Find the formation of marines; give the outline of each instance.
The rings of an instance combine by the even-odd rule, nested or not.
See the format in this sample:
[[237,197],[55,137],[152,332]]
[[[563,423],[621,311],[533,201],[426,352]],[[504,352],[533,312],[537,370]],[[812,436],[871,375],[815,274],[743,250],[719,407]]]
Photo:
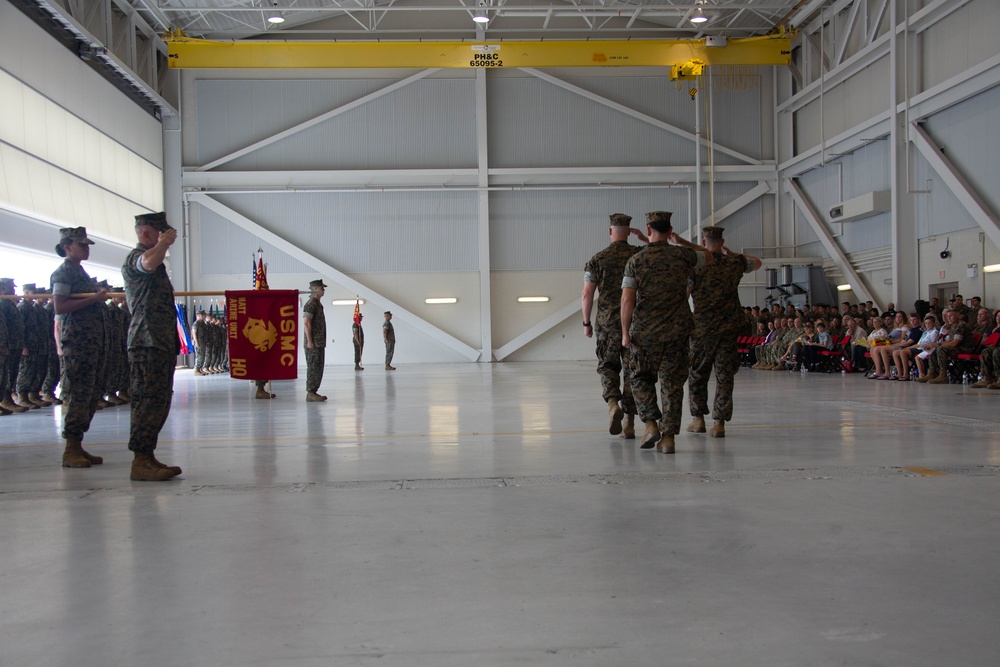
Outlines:
[[[598,296],[596,323],[598,368],[602,384],[602,395],[609,408],[609,433],[635,439],[634,417],[636,413],[646,425],[639,447],[669,453],[676,451],[674,437],[680,430],[685,382],[689,384],[689,409],[693,418],[688,432],[706,433],[705,417],[708,413],[707,383],[713,368],[717,376],[716,396],[711,411],[714,423],[710,436],[725,437],[725,423],[732,418],[733,378],[738,369],[737,337],[747,323],[736,291],[742,276],[761,267],[759,258],[733,252],[725,247],[722,227],[704,227],[701,245],[687,241],[673,231],[670,212],[656,211],[646,214],[646,236],[630,228],[631,217],[620,213],[611,215],[611,245],[586,262],[582,300],[585,336],[592,337],[595,331],[591,319],[595,290]],[[648,244],[644,247],[630,246],[627,241],[629,234]],[[694,314],[687,303],[690,296],[694,303]]]
[[204,375],[229,372],[228,345],[225,324],[222,318],[213,315],[201,310],[196,314],[196,319],[192,326],[192,336],[195,349],[195,375]]

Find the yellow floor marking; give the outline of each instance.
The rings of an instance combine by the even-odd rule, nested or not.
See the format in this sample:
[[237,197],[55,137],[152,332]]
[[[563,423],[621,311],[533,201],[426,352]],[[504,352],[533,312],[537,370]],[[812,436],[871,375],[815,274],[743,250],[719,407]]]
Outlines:
[[903,470],[923,476],[948,476],[948,473],[924,467],[904,467]]

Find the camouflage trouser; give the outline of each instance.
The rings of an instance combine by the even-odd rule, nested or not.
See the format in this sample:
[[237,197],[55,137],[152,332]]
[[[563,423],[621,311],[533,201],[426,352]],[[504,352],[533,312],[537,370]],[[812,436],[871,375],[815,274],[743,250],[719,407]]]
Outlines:
[[10,392],[15,391],[21,363],[22,359],[22,352],[20,348],[16,350],[12,350],[7,359],[7,371],[5,377],[6,386],[5,388],[6,392],[4,396],[9,396]]
[[363,345],[359,345],[355,340],[354,342],[354,362],[356,365],[360,365],[363,348]]
[[0,356],[0,401],[6,400],[10,398],[11,389],[8,385],[8,380],[9,374],[8,365],[10,362],[10,356],[5,354],[4,356]]
[[708,383],[714,367],[716,376],[716,387],[713,407],[711,412],[713,419],[727,421],[732,419],[734,378],[739,369],[740,361],[737,349],[737,334],[734,332],[692,336],[690,343],[690,368],[688,378],[689,400],[690,412],[692,416],[701,416],[709,414],[708,403]]
[[117,391],[121,361],[120,351],[116,349],[108,353],[106,365],[106,376],[105,383],[103,387],[103,393],[106,395],[115,393]]
[[631,383],[630,350],[621,345],[621,332],[598,334],[597,339],[596,353],[598,360],[597,373],[601,376],[602,392],[602,397],[605,402],[613,399],[621,402],[623,411],[627,414],[636,414],[636,406],[632,391]]
[[99,371],[101,364],[100,355],[86,354],[71,354],[63,357],[65,381],[62,388],[61,399],[64,403],[63,427],[62,436],[65,439],[72,437],[82,439],[84,434],[88,430],[100,399],[100,389],[98,385]]
[[195,370],[201,370],[204,368],[205,358],[205,349],[204,345],[200,344],[195,346]]
[[127,351],[123,350],[121,353],[117,389],[119,393],[123,392],[128,394],[130,387],[130,365],[127,354]]
[[937,347],[929,357],[929,375],[933,377],[937,375],[941,372],[947,370],[951,358],[956,358],[959,352],[956,348],[947,348]]
[[151,453],[156,449],[158,437],[170,411],[174,371],[176,357],[175,353],[151,348],[137,348],[128,351],[131,368],[130,397],[131,401],[131,412],[130,435],[128,449],[137,453]]
[[325,348],[317,348],[313,349],[306,349],[305,354],[307,371],[306,376],[306,390],[310,393],[314,393],[318,391],[323,377],[325,361]]
[[984,378],[988,378],[994,381],[1000,380],[997,373],[1000,372],[1000,347],[988,347],[981,350],[980,365],[980,371]]
[[385,343],[386,354],[385,355],[385,365],[387,366],[391,365],[392,357],[393,359],[395,342],[394,340],[386,340]]
[[41,381],[45,367],[44,364],[47,360],[47,355],[42,355],[35,353],[31,353],[22,356],[18,374],[16,380],[15,390],[18,394],[23,393],[32,393],[36,392],[40,389]]
[[59,383],[61,371],[61,364],[62,358],[53,351],[47,356],[46,373],[42,386],[42,392],[47,395],[54,395],[56,387]]
[[[631,351],[632,389],[639,416],[644,423],[657,422],[662,434],[677,434],[680,430],[684,386],[688,373],[689,360],[688,337],[684,336],[673,340],[648,342],[634,339]],[[658,407],[656,389],[657,380],[660,384],[660,396],[664,412]]]

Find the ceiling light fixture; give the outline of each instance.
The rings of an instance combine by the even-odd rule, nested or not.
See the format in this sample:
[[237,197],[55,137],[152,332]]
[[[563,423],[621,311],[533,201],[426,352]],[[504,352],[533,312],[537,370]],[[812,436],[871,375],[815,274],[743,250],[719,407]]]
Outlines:
[[475,22],[479,24],[484,24],[489,22],[489,17],[485,9],[487,7],[485,0],[481,0],[477,3],[479,8],[474,13],[472,19]]
[[520,303],[543,303],[549,301],[549,297],[545,296],[519,296],[516,300]]
[[983,271],[986,273],[1000,272],[1000,264],[990,264],[992,265],[987,265],[983,267]]
[[457,298],[453,297],[441,297],[437,298],[426,298],[425,301],[426,304],[453,304],[457,302]]
[[708,21],[708,17],[704,13],[700,7],[695,11],[695,12],[689,19],[690,22],[696,24],[700,24]]
[[849,284],[839,284],[841,285],[837,285],[837,290],[840,291],[851,291],[852,289],[851,285]]
[[268,17],[267,20],[269,23],[276,24],[282,24],[285,20],[280,14],[275,14]]

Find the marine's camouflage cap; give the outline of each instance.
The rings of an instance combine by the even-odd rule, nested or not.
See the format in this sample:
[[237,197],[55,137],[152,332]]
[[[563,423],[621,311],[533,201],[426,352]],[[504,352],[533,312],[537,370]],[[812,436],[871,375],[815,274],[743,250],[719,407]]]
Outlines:
[[632,217],[626,214],[620,213],[610,214],[610,222],[611,226],[630,226],[631,220],[632,222]]
[[309,285],[311,289],[324,288],[324,290],[327,286],[321,279],[318,279],[310,281]]
[[30,291],[31,292],[36,293],[39,291],[35,283],[28,283],[22,285],[22,291],[26,293]]
[[73,242],[77,242],[89,245],[96,243],[94,241],[88,238],[86,228],[81,226],[82,227],[70,228],[61,228],[60,231],[61,238],[60,245],[64,245]]
[[159,232],[165,232],[174,229],[168,224],[165,212],[159,212],[135,215],[135,226],[147,225]]
[[702,228],[702,237],[715,240],[723,240],[724,228],[717,226],[707,226]]
[[0,278],[0,286],[8,287],[12,287],[16,284],[13,278]]
[[669,224],[671,220],[672,212],[662,211],[653,211],[647,213],[646,216],[647,223],[660,222],[665,222]]

